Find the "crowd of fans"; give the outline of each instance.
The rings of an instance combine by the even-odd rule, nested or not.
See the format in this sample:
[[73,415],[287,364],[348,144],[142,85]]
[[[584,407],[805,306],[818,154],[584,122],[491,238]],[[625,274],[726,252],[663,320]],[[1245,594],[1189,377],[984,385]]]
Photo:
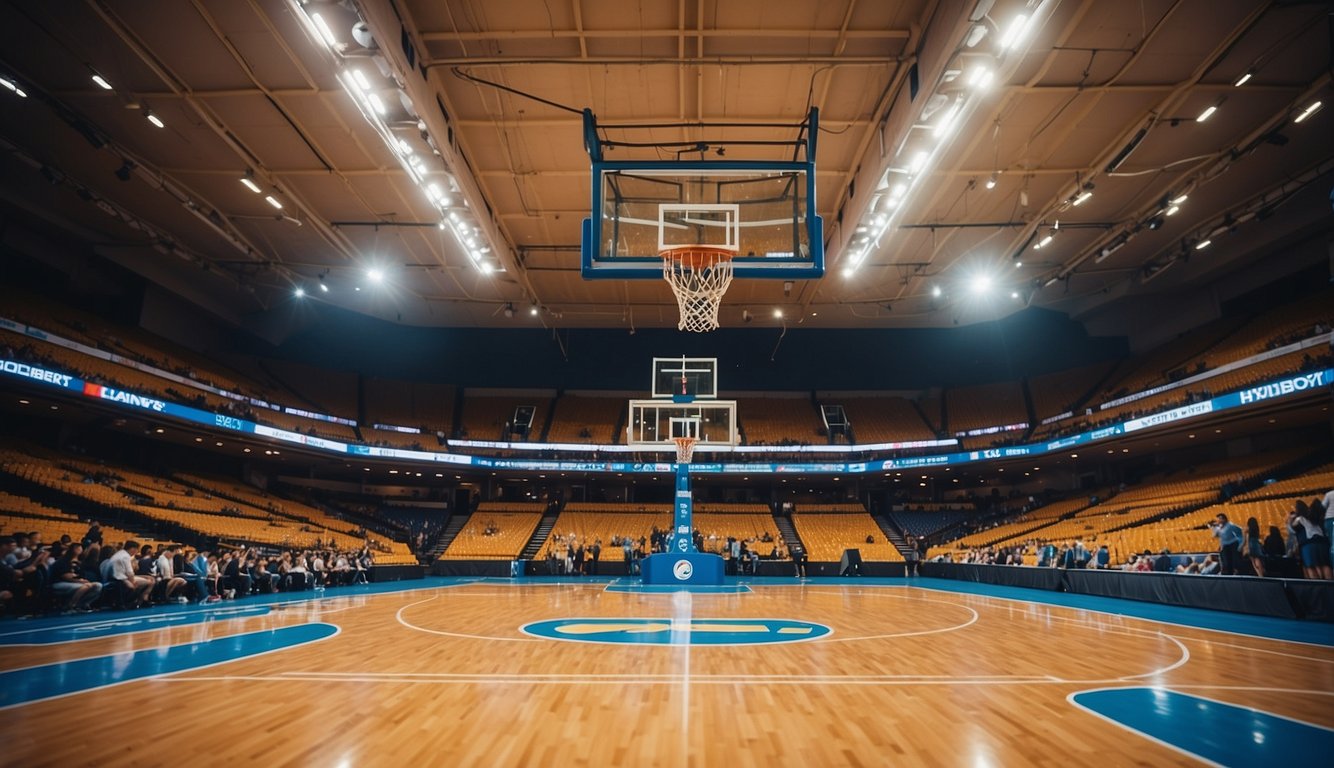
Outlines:
[[1297,500],[1286,521],[1287,536],[1276,526],[1269,526],[1267,535],[1262,536],[1257,518],[1249,518],[1244,529],[1220,513],[1208,527],[1219,542],[1219,552],[1204,554],[1174,554],[1168,548],[1155,553],[1148,549],[1140,553],[1131,553],[1118,565],[1106,544],[1091,548],[1079,539],[1062,543],[1034,539],[1004,547],[977,548],[936,555],[931,562],[941,562],[1048,567],[1070,569],[1114,569],[1132,572],[1166,572],[1207,575],[1246,575],[1244,561],[1249,562],[1254,575],[1262,577],[1281,569],[1275,568],[1286,558],[1300,563],[1303,576],[1309,579],[1334,580],[1331,564],[1334,559],[1334,514],[1328,510],[1334,496],[1333,490],[1322,499]]
[[[729,575],[754,575],[761,559],[782,560],[789,558],[787,547],[781,536],[776,539],[767,531],[755,538],[743,539],[731,536],[706,535],[696,528],[693,535],[694,546],[697,552],[718,554],[724,558],[726,571]],[[601,538],[596,538],[590,543],[573,532],[567,534],[553,534],[546,549],[546,566],[548,575],[598,575],[603,547]],[[650,553],[664,553],[669,551],[671,532],[654,526],[649,536],[638,537],[616,535],[611,537],[609,546],[620,549],[630,575],[640,574],[640,562]],[[767,556],[760,554],[756,546],[760,542],[777,544]]]
[[103,545],[99,526],[94,522],[79,542],[65,535],[48,545],[37,532],[0,536],[0,612],[24,616],[57,612],[62,614],[85,613],[101,609],[130,609],[156,604],[183,603],[209,603],[251,595],[314,590],[367,582],[375,557],[369,545],[358,551],[312,550],[197,549],[170,544],[155,548],[132,541]]

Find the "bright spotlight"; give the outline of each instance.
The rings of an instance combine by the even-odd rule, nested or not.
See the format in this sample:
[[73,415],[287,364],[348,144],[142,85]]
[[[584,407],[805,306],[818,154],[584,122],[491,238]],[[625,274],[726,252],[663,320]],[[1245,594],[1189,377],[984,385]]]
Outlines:
[[940,286],[933,286],[931,290],[931,296],[934,298],[939,298],[942,293]]
[[1016,16],[1007,29],[1000,41],[1000,47],[1003,49],[1009,49],[1015,47],[1022,39],[1026,31],[1028,23],[1028,17],[1023,14]]
[[1012,291],[1010,295],[1011,299],[1018,299],[1020,296],[1018,292],[1016,291]]
[[294,290],[294,296],[299,299],[305,297],[306,293],[303,287],[298,286]]
[[384,277],[383,271],[377,268],[372,268],[367,271],[367,276],[373,283],[379,283],[383,281]]
[[783,314],[782,310],[776,307],[773,311],[773,318],[782,318]]
[[992,281],[989,275],[978,275],[973,277],[970,283],[970,289],[975,294],[982,294],[986,293],[990,290]]

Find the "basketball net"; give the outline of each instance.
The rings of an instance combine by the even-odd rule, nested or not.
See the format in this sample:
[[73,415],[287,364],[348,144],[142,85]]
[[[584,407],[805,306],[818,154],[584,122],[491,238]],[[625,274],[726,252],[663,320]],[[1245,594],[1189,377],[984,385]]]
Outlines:
[[708,332],[719,328],[718,313],[721,301],[733,278],[733,252],[727,249],[704,246],[689,246],[662,251],[664,279],[669,283],[677,300],[680,316],[677,329],[684,331]]
[[693,453],[699,439],[693,437],[675,437],[671,439],[676,445],[677,463],[682,464],[690,464],[693,458]]

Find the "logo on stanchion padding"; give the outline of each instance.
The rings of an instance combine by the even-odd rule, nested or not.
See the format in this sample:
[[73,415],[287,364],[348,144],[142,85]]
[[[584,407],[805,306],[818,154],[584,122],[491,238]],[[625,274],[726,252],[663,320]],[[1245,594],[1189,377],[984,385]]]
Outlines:
[[690,561],[682,559],[676,562],[673,567],[673,574],[676,579],[681,581],[685,581],[689,579],[693,573],[693,567]]

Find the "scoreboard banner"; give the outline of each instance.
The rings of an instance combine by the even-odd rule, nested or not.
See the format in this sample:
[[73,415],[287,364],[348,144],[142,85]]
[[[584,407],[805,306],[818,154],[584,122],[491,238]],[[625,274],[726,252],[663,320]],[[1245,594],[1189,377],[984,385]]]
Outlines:
[[[68,394],[96,399],[109,406],[149,416],[167,417],[206,427],[255,435],[284,443],[297,444],[314,450],[356,458],[395,459],[503,471],[539,471],[668,474],[673,471],[673,463],[626,461],[619,457],[613,461],[498,458],[455,453],[352,444],[282,429],[91,382],[55,369],[18,360],[0,359],[0,376]],[[746,473],[836,475],[852,475],[1046,455],[1143,430],[1330,387],[1334,368],[1293,374],[1241,390],[1155,414],[1040,443],[928,455],[853,462],[736,463],[703,462],[690,464],[690,474],[731,474]],[[861,446],[861,450],[874,450],[876,446]]]

